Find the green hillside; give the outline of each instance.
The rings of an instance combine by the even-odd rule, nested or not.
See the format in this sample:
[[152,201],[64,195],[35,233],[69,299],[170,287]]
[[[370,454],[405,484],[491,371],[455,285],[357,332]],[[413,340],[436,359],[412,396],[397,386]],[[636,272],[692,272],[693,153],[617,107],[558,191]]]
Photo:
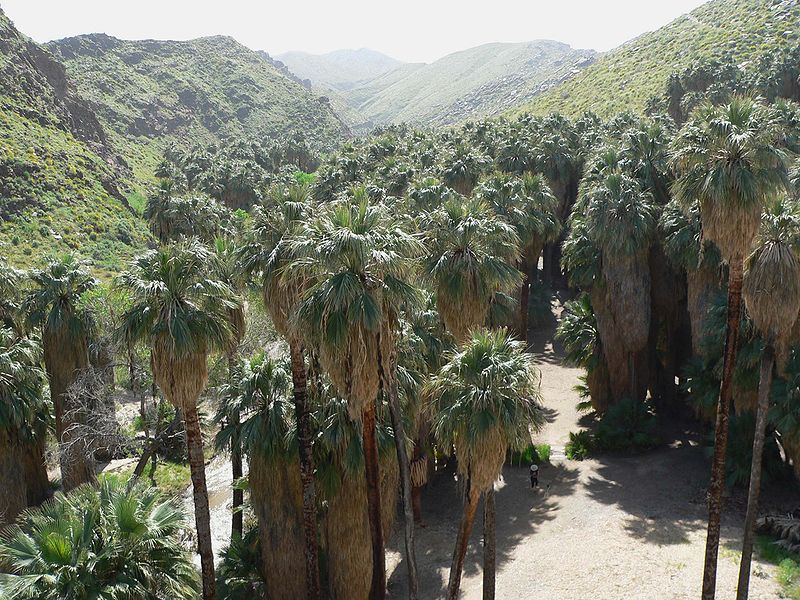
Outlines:
[[699,59],[730,57],[737,61],[751,61],[773,47],[795,44],[800,34],[800,6],[793,0],[713,0],[652,33],[647,33],[599,57],[595,63],[571,79],[515,109],[514,114],[527,111],[540,114],[556,111],[576,117],[588,109],[606,117],[625,110],[642,111],[650,98],[663,93],[669,75],[674,71],[685,68]]
[[175,142],[182,146],[195,143],[207,144],[231,138],[253,137],[264,141],[301,130],[312,146],[322,149],[332,148],[347,135],[347,129],[325,102],[294,80],[281,73],[269,60],[228,37],[218,36],[187,41],[123,41],[100,33],[57,40],[47,46],[64,63],[81,96],[87,100],[108,132],[112,146],[132,168],[136,189],[149,180],[165,145]]
[[20,34],[0,10],[0,217],[0,253],[17,266],[28,266],[36,263],[47,253],[76,250],[92,261],[98,271],[117,269],[125,258],[143,245],[148,237],[145,227],[134,215],[115,183],[124,170],[109,150],[102,128],[71,88],[61,65],[46,51]]

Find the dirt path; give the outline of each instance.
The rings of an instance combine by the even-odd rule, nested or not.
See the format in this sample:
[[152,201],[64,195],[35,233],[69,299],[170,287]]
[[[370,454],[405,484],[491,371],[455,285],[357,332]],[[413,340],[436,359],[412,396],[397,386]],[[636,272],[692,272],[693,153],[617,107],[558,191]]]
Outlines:
[[[526,467],[506,467],[496,493],[497,521],[497,598],[521,600],[536,598],[551,600],[679,599],[699,598],[704,554],[706,509],[703,501],[709,466],[695,433],[678,429],[669,447],[634,457],[605,457],[580,462],[553,459],[554,464],[542,466],[539,491],[530,490]],[[453,476],[438,475],[423,493],[425,528],[419,528],[417,553],[423,599],[443,598],[460,514],[460,497]],[[542,392],[550,421],[535,441],[563,447],[570,431],[580,430],[580,416],[576,411],[577,395],[573,390],[582,371],[560,365],[559,353],[549,342],[551,330],[531,345],[542,373]],[[726,513],[719,563],[717,597],[721,600],[734,599],[743,516],[739,510]],[[471,539],[462,584],[462,598],[480,598],[482,583],[481,526],[479,518]],[[390,597],[407,598],[405,569],[402,558],[402,529],[395,530],[388,559]],[[752,600],[770,600],[780,597],[772,566],[755,561],[750,594]]]

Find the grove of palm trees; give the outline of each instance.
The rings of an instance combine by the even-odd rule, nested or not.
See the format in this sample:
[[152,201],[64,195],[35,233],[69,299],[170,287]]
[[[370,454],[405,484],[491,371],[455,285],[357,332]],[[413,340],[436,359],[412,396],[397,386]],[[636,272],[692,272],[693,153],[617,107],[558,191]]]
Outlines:
[[[326,149],[297,123],[289,135],[163,138],[154,168],[132,163],[131,176],[147,171],[138,213],[132,193],[125,201],[148,240],[133,253],[101,262],[78,242],[67,253],[45,248],[28,263],[0,256],[0,599],[167,599],[600,598],[800,598],[800,68],[792,48],[772,51],[760,61],[702,58],[674,72],[643,110],[615,114],[509,113],[436,128],[410,123],[385,124]],[[0,213],[27,196],[0,185]],[[0,178],[20,167],[10,159],[0,163]]]

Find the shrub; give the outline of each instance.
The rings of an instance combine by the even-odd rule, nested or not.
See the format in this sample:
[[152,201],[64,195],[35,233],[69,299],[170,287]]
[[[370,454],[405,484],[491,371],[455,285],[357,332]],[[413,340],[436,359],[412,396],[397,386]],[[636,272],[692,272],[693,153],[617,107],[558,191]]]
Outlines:
[[531,444],[522,450],[509,450],[507,460],[508,464],[515,465],[550,462],[551,448],[549,444]]
[[[730,417],[729,434],[726,463],[726,486],[731,487],[748,485],[751,470],[753,441],[755,433],[755,418],[752,412],[747,412]],[[777,443],[769,431],[765,440],[762,467],[762,480],[766,482],[782,477],[786,472],[786,468],[781,458]],[[713,436],[709,441],[713,444]],[[709,448],[709,455],[711,449],[713,445]]]
[[800,600],[800,555],[783,547],[771,536],[757,536],[756,541],[756,547],[758,554],[761,559],[778,567],[776,579],[781,587],[781,597],[788,598],[792,600]]
[[264,582],[260,575],[261,561],[261,552],[257,527],[248,529],[242,538],[234,537],[231,541],[230,545],[223,549],[217,575],[218,596],[230,600],[246,600],[263,597],[265,593]]
[[535,447],[536,455],[537,453],[538,462],[549,462],[551,454],[551,446],[548,444],[536,444]]
[[647,401],[642,402],[633,400],[625,399],[610,407],[602,417],[599,423],[595,437],[596,448],[609,451],[634,450],[648,448],[656,445],[658,441],[655,431],[657,420]]
[[74,490],[67,496],[59,494],[39,508],[26,512],[0,538],[0,558],[8,572],[0,575],[0,589],[4,598],[115,598],[146,597],[155,600],[189,600],[197,597],[198,579],[190,554],[180,537],[187,524],[183,508],[160,492],[141,483],[129,489],[119,478],[100,481],[97,487],[85,485]]
[[565,453],[566,457],[572,460],[583,460],[589,457],[594,444],[594,441],[591,432],[584,430],[582,431],[569,433],[569,440],[565,447]]

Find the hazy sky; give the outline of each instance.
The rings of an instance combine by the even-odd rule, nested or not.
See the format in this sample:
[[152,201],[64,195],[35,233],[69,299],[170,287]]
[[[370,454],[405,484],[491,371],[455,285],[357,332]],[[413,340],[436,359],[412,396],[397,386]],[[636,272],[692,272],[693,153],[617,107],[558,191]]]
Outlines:
[[335,49],[369,47],[405,61],[430,61],[454,51],[493,41],[526,41],[545,38],[559,40],[578,48],[610,49],[644,32],[655,29],[701,4],[704,0],[672,0],[668,2],[644,0],[489,0],[484,2],[443,0],[289,0],[250,2],[239,0],[134,0],[0,0],[0,6],[21,31],[40,42],[84,33],[101,32],[127,39],[184,39],[217,34],[230,35],[252,49],[263,49],[274,55],[289,50],[302,50],[318,54]]

